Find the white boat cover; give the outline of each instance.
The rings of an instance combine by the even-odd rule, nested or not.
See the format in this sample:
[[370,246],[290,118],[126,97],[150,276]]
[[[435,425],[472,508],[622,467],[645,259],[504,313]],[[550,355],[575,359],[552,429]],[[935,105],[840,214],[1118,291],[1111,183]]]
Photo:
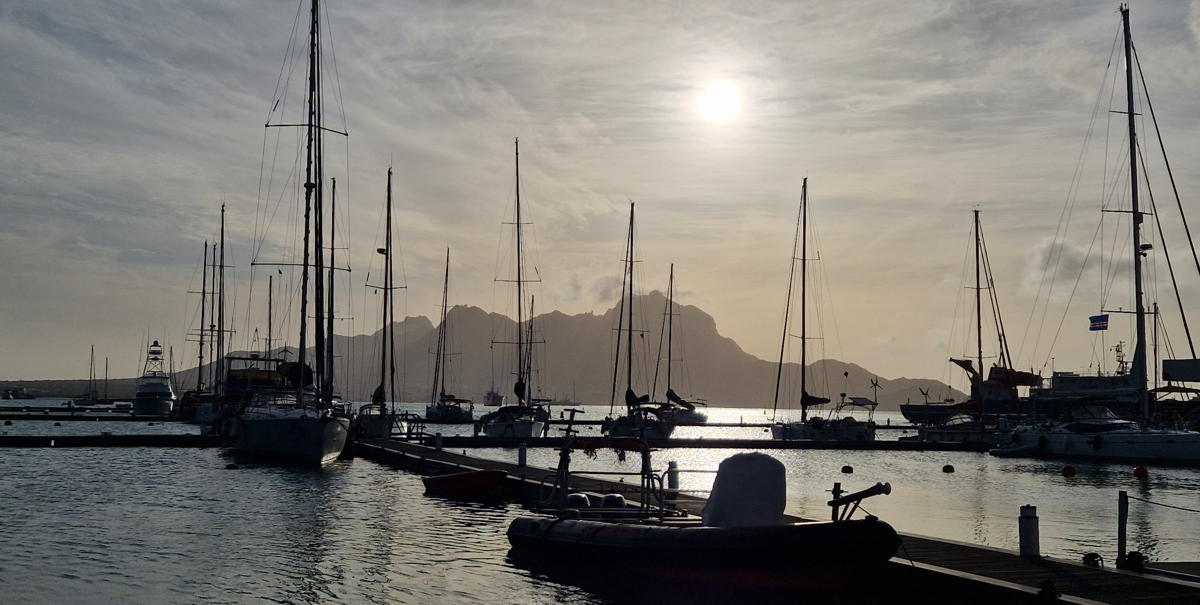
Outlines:
[[736,454],[722,461],[719,466],[710,497],[702,513],[702,519],[705,526],[726,528],[771,526],[784,524],[783,518],[786,501],[786,485],[785,468],[782,462],[768,455],[757,452]]

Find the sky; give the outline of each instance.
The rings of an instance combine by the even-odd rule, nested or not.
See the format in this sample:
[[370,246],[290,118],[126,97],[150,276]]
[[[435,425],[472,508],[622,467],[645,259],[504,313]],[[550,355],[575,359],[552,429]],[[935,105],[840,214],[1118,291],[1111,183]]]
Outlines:
[[[1119,225],[1096,231],[1105,192],[1119,191],[1124,103],[1107,70],[1120,23],[1117,3],[920,1],[640,2],[382,2],[328,1],[327,122],[350,136],[330,135],[331,174],[338,174],[340,263],[349,262],[338,333],[372,333],[379,327],[373,281],[389,164],[405,288],[399,314],[437,316],[447,246],[452,254],[451,302],[505,313],[496,281],[513,195],[513,140],[521,140],[521,197],[533,234],[539,311],[600,312],[616,304],[630,200],[636,202],[640,288],[664,290],[672,262],[680,301],[711,313],[720,332],[764,360],[777,358],[802,179],[808,177],[814,282],[821,306],[815,356],[852,361],[884,376],[965,380],[946,360],[973,351],[964,318],[972,210],[979,208],[1010,348],[1017,366],[1043,371],[1113,368],[1112,344],[1127,338],[1128,317],[1116,314],[1109,334],[1088,333],[1086,317],[1104,308],[1130,308],[1125,265],[1079,271],[1104,248],[1122,259]],[[296,232],[285,225],[296,210],[276,182],[293,161],[283,129],[265,129],[282,76],[293,111],[304,72],[281,71],[301,8],[296,0],[181,2],[9,0],[0,11],[0,380],[86,377],[91,344],[118,377],[138,374],[147,337],[173,346],[180,367],[192,353],[203,241],[216,239],[221,203],[226,203],[231,326],[237,347],[264,327],[265,266]],[[1131,28],[1185,211],[1196,212],[1200,158],[1200,6],[1192,2],[1132,2]],[[1196,312],[1200,286],[1164,171],[1149,172],[1186,310]],[[1189,357],[1158,246],[1148,256],[1176,357]],[[737,99],[737,111],[715,122],[701,101],[714,86]],[[1148,164],[1157,157],[1157,140],[1141,138]],[[1102,167],[1082,169],[1081,156]]]

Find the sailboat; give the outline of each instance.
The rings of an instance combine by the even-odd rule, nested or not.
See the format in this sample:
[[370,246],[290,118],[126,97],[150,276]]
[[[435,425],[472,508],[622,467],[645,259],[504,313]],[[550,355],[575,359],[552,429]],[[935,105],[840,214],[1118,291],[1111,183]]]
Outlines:
[[[524,265],[525,258],[522,235],[525,224],[522,220],[520,198],[519,140],[515,140],[515,216],[513,225],[515,230],[514,265],[515,279],[497,281],[510,281],[515,284],[517,319],[515,330],[516,341],[502,343],[516,345],[514,390],[516,405],[504,405],[480,418],[476,426],[478,431],[491,438],[505,437],[526,438],[541,436],[544,432],[550,413],[533,398],[533,365],[532,296],[529,311],[529,326],[525,322],[525,284],[529,279]],[[494,398],[489,394],[487,404],[492,404]]]
[[[800,346],[801,352],[799,374],[801,421],[776,421],[771,425],[772,438],[779,440],[860,441],[875,441],[875,424],[871,418],[876,402],[863,398],[842,399],[828,417],[818,415],[808,416],[808,408],[831,403],[828,398],[809,394],[807,387],[807,377],[809,370],[807,363],[807,228],[808,203],[807,198],[807,177],[802,180],[801,201],[792,257],[781,347],[776,380],[773,411],[778,409],[783,372],[786,359],[786,347],[790,332],[789,322],[793,282],[796,272],[796,262],[800,261],[801,288],[800,297],[801,318],[800,335]],[[850,406],[868,408],[869,418],[864,422],[850,415],[838,416]]]
[[[1080,400],[1057,421],[1034,426],[1019,426],[1011,433],[1011,443],[992,451],[992,455],[1006,457],[1058,457],[1150,463],[1200,464],[1200,432],[1153,426],[1150,410],[1151,393],[1148,385],[1146,312],[1143,285],[1143,256],[1153,248],[1143,242],[1141,225],[1144,216],[1153,214],[1153,207],[1144,212],[1139,205],[1138,162],[1139,154],[1134,99],[1134,73],[1135,57],[1130,31],[1128,5],[1121,6],[1124,43],[1129,152],[1129,168],[1131,228],[1135,330],[1134,352],[1131,367],[1112,378],[1113,386],[1123,391],[1132,389],[1141,415],[1138,422],[1121,418],[1095,397]],[[1180,377],[1192,381],[1200,380],[1200,375]]]
[[[86,391],[69,402],[70,407],[88,407],[100,404],[96,386],[96,372],[95,365],[94,344],[91,347],[88,385]],[[112,403],[110,401],[105,403]]]
[[358,436],[370,438],[390,438],[399,421],[399,415],[396,410],[396,355],[394,330],[395,326],[394,314],[395,298],[393,294],[395,289],[393,268],[392,171],[390,166],[387,175],[385,246],[376,250],[384,259],[383,285],[377,287],[383,294],[381,314],[382,328],[380,332],[380,381],[372,395],[371,403],[360,407],[354,421],[354,427]]
[[446,377],[448,368],[445,360],[448,354],[447,347],[447,323],[450,250],[447,249],[445,276],[440,320],[437,339],[433,386],[430,404],[426,408],[425,419],[430,422],[441,423],[473,423],[473,402],[469,399],[458,398],[446,392]]
[[132,403],[133,413],[137,415],[167,415],[171,414],[175,399],[170,377],[164,369],[163,348],[156,339],[148,348],[143,373],[137,380],[135,393]]
[[[614,357],[613,384],[609,416],[601,423],[601,433],[613,437],[638,437],[644,439],[666,439],[672,434],[675,424],[663,407],[650,402],[651,395],[637,395],[633,388],[633,368],[634,364],[633,341],[634,294],[633,290],[635,259],[635,204],[631,202],[622,294],[618,322],[616,351]],[[624,393],[625,413],[614,417],[613,413],[617,400],[617,388],[621,365],[622,332],[625,340],[625,389]]]
[[[992,438],[996,433],[996,428],[1005,425],[997,421],[990,430],[986,418],[989,414],[994,419],[1003,416],[1030,413],[1028,401],[1019,398],[1018,387],[1041,387],[1042,379],[1038,374],[1015,370],[1008,346],[989,260],[985,250],[979,209],[973,212],[975,272],[975,292],[974,311],[976,342],[976,359],[949,359],[952,363],[963,369],[970,379],[970,393],[967,401],[901,405],[901,411],[910,422],[926,425],[918,434],[920,440],[955,441],[975,441]],[[998,344],[998,359],[984,375],[982,292],[989,291],[992,315],[995,319]],[[953,420],[949,427],[940,426]]]
[[[309,26],[305,120],[302,124],[268,123],[268,127],[299,126],[305,128],[307,145],[304,191],[302,271],[299,314],[300,332],[297,362],[278,364],[277,371],[283,382],[278,388],[265,388],[248,392],[248,400],[240,402],[226,429],[233,447],[237,452],[311,464],[324,464],[337,458],[343,450],[348,436],[350,419],[334,395],[333,317],[334,273],[333,218],[337,183],[333,181],[327,205],[323,152],[325,131],[335,131],[324,125],[322,74],[323,65],[319,0],[312,0]],[[307,365],[309,308],[314,312],[315,369]],[[314,301],[310,308],[310,293]]]
[[[668,416],[676,424],[702,424],[707,422],[707,415],[697,409],[697,406],[707,406],[705,402],[687,400],[677,394],[672,385],[672,370],[675,360],[673,351],[674,333],[674,319],[678,314],[675,309],[674,294],[674,267],[673,262],[670,267],[666,308],[664,312],[664,318],[666,325],[665,336],[667,353],[666,362],[666,386],[664,395],[666,402],[660,405],[664,416]],[[662,338],[660,338],[660,349],[661,351]]]

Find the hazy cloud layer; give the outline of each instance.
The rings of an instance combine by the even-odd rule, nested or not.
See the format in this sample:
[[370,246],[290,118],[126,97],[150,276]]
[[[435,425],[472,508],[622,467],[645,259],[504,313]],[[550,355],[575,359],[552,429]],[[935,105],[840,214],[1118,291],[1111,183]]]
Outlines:
[[[801,178],[809,177],[814,223],[846,359],[896,376],[943,376],[972,209],[981,208],[1010,333],[1025,332],[1042,272],[1098,95],[1104,98],[1091,156],[1109,135],[1115,149],[1123,135],[1100,89],[1120,23],[1114,6],[1088,3],[928,1],[611,3],[331,2],[327,8],[338,78],[330,78],[330,121],[345,125],[351,137],[328,139],[341,200],[351,212],[341,228],[353,267],[339,331],[362,333],[376,329],[375,297],[362,289],[369,270],[375,277],[386,169],[393,165],[398,241],[403,250],[408,315],[432,315],[440,296],[445,248],[451,248],[457,302],[504,312],[502,285],[495,282],[510,242],[501,222],[512,220],[514,138],[521,138],[522,197],[536,246],[539,310],[598,311],[611,307],[618,292],[629,199],[637,201],[641,289],[665,289],[668,265],[675,262],[677,287],[715,317],[720,330],[754,354],[771,359],[777,350]],[[168,334],[180,361],[194,313],[202,241],[214,239],[221,200],[228,205],[229,264],[236,265],[237,299],[230,304],[239,343],[261,325],[264,284],[249,285],[253,240],[266,221],[256,210],[263,162],[285,172],[294,165],[292,136],[263,130],[294,26],[303,30],[304,9],[296,2],[17,1],[0,4],[0,341],[0,379],[82,376],[90,342],[127,374],[136,372],[142,333]],[[1186,208],[1194,212],[1200,139],[1199,9],[1195,3],[1135,3],[1132,8],[1134,35]],[[1054,351],[1060,369],[1086,366],[1093,347],[1081,319],[1099,307],[1098,291],[1076,300]],[[294,191],[275,186],[261,258],[278,259],[295,235]],[[741,114],[727,125],[708,124],[697,109],[701,94],[714,81],[731,81],[742,96]],[[1088,242],[1094,234],[1102,185],[1082,184],[1067,241]],[[1079,275],[1077,244],[1062,246],[1055,296]],[[1175,268],[1192,295],[1200,286],[1181,251]],[[1157,202],[1167,217],[1165,173],[1151,169]],[[1176,218],[1164,224],[1172,247],[1184,242]],[[1047,322],[1061,321],[1063,301],[1052,301]],[[294,114],[299,97],[290,91],[286,109]],[[303,78],[303,67],[290,72],[293,89]]]

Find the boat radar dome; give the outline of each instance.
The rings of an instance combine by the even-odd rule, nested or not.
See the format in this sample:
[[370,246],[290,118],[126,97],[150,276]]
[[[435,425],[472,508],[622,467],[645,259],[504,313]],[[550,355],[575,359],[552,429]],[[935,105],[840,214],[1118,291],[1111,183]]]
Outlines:
[[720,462],[709,499],[702,513],[702,519],[705,526],[726,528],[774,526],[783,524],[786,501],[786,486],[785,467],[781,461],[762,453],[753,452],[736,454]]

